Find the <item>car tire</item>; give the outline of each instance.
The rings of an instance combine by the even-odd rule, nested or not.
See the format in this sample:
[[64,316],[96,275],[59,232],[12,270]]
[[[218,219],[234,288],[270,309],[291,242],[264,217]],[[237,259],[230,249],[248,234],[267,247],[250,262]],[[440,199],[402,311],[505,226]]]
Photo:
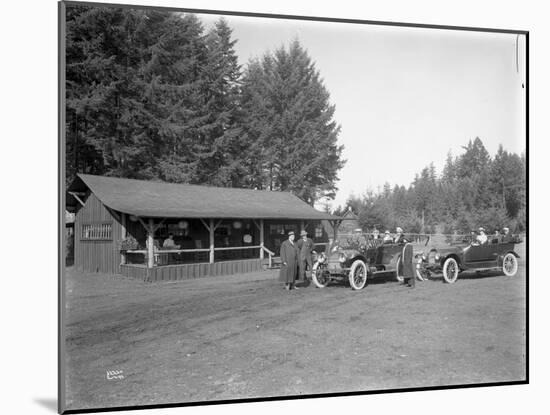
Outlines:
[[507,253],[504,257],[503,259],[502,268],[503,273],[507,276],[515,276],[518,270],[518,263],[517,259],[515,255],[511,253]]
[[454,283],[457,280],[459,271],[459,267],[457,262],[455,259],[451,257],[452,258],[448,258],[444,261],[443,268],[443,275],[444,281],[450,284]]
[[367,277],[367,267],[365,263],[361,260],[357,260],[352,263],[349,275],[349,282],[352,289],[356,290],[360,290],[366,285]]
[[427,281],[429,278],[429,272],[425,269],[422,268],[422,262],[423,262],[422,258],[419,258],[415,260],[415,265],[414,263],[415,269],[415,273],[417,280],[422,281]]
[[325,264],[322,264],[318,262],[315,262],[312,268],[311,277],[312,275],[312,280],[315,286],[319,288],[323,288],[327,287],[331,279],[327,275],[328,271]]

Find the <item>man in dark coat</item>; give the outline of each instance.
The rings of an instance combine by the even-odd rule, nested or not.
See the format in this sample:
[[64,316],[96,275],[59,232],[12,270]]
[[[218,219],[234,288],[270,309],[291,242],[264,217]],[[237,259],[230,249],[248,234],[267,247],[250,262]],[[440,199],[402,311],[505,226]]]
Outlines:
[[401,261],[402,265],[403,284],[407,285],[414,288],[415,286],[415,278],[416,280],[415,271],[415,264],[413,264],[413,247],[411,243],[406,243],[402,251]]
[[288,232],[288,239],[283,242],[280,249],[281,266],[279,278],[280,281],[285,283],[285,289],[289,290],[298,288],[294,286],[297,274],[298,264],[298,256],[299,254],[298,249],[294,240],[295,236],[293,231]]
[[303,282],[307,280],[306,271],[306,267],[311,272],[313,264],[312,261],[312,253],[314,248],[314,244],[313,240],[307,237],[307,233],[304,229],[300,233],[301,238],[297,241],[297,245],[299,252],[299,275],[298,277],[299,281]]

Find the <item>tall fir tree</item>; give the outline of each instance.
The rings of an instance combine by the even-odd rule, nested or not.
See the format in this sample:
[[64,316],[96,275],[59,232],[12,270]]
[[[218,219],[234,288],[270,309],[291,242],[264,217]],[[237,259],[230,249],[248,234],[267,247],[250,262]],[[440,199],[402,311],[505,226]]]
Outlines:
[[245,144],[242,139],[240,110],[239,106],[241,70],[234,47],[236,41],[231,38],[232,31],[226,20],[222,18],[216,22],[205,38],[205,43],[207,51],[207,60],[201,69],[203,81],[201,111],[204,116],[204,122],[200,129],[201,149],[196,155],[199,162],[196,181],[221,186],[242,186],[242,165],[241,160]]
[[[187,16],[161,11],[75,6],[70,5],[67,17],[67,86],[68,142],[68,159],[74,155],[75,164],[66,173],[69,182],[77,171],[137,178],[160,178],[172,181],[189,181],[192,176],[192,160],[189,143],[197,142],[196,133],[198,98],[197,75],[203,54],[202,27],[196,16]],[[82,155],[92,159],[93,163],[84,164],[78,159]]]
[[[333,119],[335,107],[329,103],[329,95],[312,60],[296,39],[287,49],[283,47],[266,56],[259,62],[253,61],[243,80],[243,110],[248,113],[247,120],[256,119],[260,120],[245,124],[245,131],[248,138],[260,144],[250,146],[251,150],[262,146],[258,169],[262,171],[263,187],[275,190],[290,190],[305,201],[311,204],[322,198],[333,198],[336,190],[337,174],[345,162],[341,158],[342,146],[336,144],[340,128]],[[257,159],[257,154],[250,159]]]
[[526,229],[526,173],[525,156],[507,152],[501,146],[492,160],[479,138],[464,146],[465,152],[454,159],[449,151],[441,177],[437,175],[433,163],[416,175],[408,190],[401,186],[392,187],[387,183],[376,193],[368,190],[363,197],[354,197],[354,208],[361,212],[359,221],[365,229],[371,229],[374,223],[389,228],[401,226],[408,232],[438,232],[453,233],[454,231],[467,233],[482,225],[492,232],[505,226],[519,233]]

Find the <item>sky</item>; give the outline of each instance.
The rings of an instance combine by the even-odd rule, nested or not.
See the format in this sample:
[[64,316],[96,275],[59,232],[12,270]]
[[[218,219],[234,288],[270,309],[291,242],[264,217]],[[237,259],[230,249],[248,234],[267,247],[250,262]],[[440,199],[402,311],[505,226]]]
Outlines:
[[[409,186],[417,173],[432,162],[440,174],[449,151],[455,156],[462,154],[468,141],[480,137],[492,157],[501,143],[507,151],[518,153],[525,151],[525,89],[521,87],[525,80],[525,37],[512,34],[504,34],[337,23],[298,21],[292,20],[226,16],[236,42],[235,49],[242,67],[250,60],[298,39],[313,60],[336,108],[334,119],[342,127],[338,143],[344,145],[343,157],[347,162],[339,174],[338,191],[331,207],[344,205],[350,195],[360,196],[368,189],[377,191],[386,183]],[[208,29],[219,16],[199,15]],[[518,44],[518,53],[516,61],[516,40]]]

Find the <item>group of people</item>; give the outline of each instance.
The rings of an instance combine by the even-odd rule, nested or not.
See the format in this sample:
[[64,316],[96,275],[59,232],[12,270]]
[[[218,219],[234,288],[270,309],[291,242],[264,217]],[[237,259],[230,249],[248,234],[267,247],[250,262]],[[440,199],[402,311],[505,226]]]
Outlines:
[[[312,239],[308,237],[307,231],[301,229],[300,237],[296,242],[294,231],[288,232],[288,239],[281,244],[280,251],[281,267],[279,279],[287,290],[298,289],[297,283],[302,283],[307,281],[307,271],[311,272],[313,264],[314,243]],[[388,230],[382,239],[384,243],[404,243],[408,242],[403,232],[403,228],[397,227],[395,235],[393,237]],[[353,231],[352,237],[348,241],[349,245],[367,246],[367,241],[361,229],[358,228]]]
[[496,230],[494,234],[489,236],[483,227],[480,227],[477,233],[474,231],[471,232],[471,243],[474,245],[482,245],[490,243],[501,243],[510,242],[512,239],[512,235],[511,235],[508,227],[503,227],[502,231]]
[[[386,230],[383,236],[381,236],[378,230],[374,229],[371,235],[371,240],[382,240],[382,243],[387,244],[392,243],[399,244],[408,242],[401,227],[397,227],[394,235],[391,234],[389,230]],[[352,237],[347,240],[350,245],[357,244],[360,246],[367,246],[367,241],[365,237],[361,228],[356,228],[353,232]]]
[[314,250],[314,243],[312,239],[307,236],[307,231],[303,230],[300,233],[300,239],[295,242],[295,233],[292,231],[288,232],[288,239],[284,241],[281,245],[280,251],[281,267],[279,279],[284,285],[286,290],[298,289],[296,282],[305,282],[307,278],[306,274],[306,270],[311,271],[313,263],[312,258]]

